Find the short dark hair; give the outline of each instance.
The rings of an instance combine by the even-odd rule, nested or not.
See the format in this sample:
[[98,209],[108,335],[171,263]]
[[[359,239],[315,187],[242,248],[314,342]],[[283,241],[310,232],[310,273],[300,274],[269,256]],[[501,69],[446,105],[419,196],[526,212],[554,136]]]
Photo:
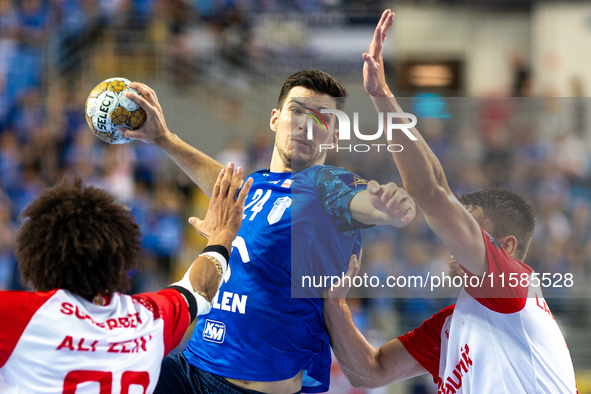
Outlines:
[[22,212],[21,217],[25,220],[17,235],[16,246],[16,253],[23,284],[30,283],[36,291],[49,291],[55,289],[64,289],[86,298],[92,298],[96,295],[129,290],[130,284],[127,272],[136,265],[137,256],[140,249],[140,230],[131,212],[122,205],[116,202],[114,197],[104,190],[93,187],[83,187],[80,178],[70,182],[66,181],[61,184],[47,189]]
[[277,109],[281,109],[288,94],[295,87],[300,86],[318,93],[323,93],[339,99],[336,100],[337,109],[342,110],[345,104],[345,99],[347,95],[346,90],[341,86],[339,82],[327,73],[320,70],[312,69],[314,70],[305,70],[297,72],[287,78],[282,87],[278,100]]
[[459,201],[466,207],[470,206],[474,207],[478,206],[482,208],[485,216],[493,223],[493,234],[489,234],[498,239],[510,235],[515,236],[518,242],[515,254],[516,258],[523,261],[527,253],[531,240],[535,226],[536,219],[533,206],[522,197],[514,192],[503,189],[487,189],[471,192],[463,195],[459,197]]

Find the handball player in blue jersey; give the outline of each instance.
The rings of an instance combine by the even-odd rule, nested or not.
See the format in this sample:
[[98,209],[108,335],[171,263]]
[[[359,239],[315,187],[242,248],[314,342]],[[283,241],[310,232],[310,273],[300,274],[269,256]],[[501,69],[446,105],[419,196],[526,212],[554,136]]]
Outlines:
[[[229,267],[210,313],[199,319],[185,351],[164,359],[157,393],[266,393],[281,394],[326,392],[329,386],[331,358],[330,348],[322,314],[323,299],[319,298],[291,298],[292,264],[309,261],[320,265],[327,262],[340,272],[346,272],[349,256],[361,248],[360,229],[376,224],[403,227],[415,218],[416,212],[414,203],[405,192],[393,183],[382,185],[370,180],[369,187],[378,186],[374,192],[369,192],[368,183],[344,169],[323,165],[327,151],[320,152],[319,144],[336,143],[338,138],[335,115],[326,118],[328,128],[314,126],[314,140],[306,140],[307,106],[301,100],[313,99],[314,110],[343,108],[346,91],[330,75],[318,70],[308,70],[295,73],[287,79],[281,90],[276,108],[271,112],[270,127],[276,136],[270,169],[258,171],[251,175],[254,181],[246,201],[242,226],[233,246]],[[155,144],[165,151],[206,194],[210,195],[222,165],[184,142],[167,128],[162,111],[154,91],[142,83],[130,84],[144,96],[127,95],[146,111],[147,121],[140,129],[124,131],[126,136]],[[301,230],[291,233],[294,226]]]

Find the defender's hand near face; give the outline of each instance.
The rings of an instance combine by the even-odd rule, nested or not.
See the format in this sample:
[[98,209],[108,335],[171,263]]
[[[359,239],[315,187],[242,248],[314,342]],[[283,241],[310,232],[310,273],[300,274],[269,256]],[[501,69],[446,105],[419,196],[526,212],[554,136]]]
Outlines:
[[[204,220],[194,217],[189,218],[189,221],[202,236],[209,239],[208,245],[224,245],[230,252],[232,242],[235,238],[241,226],[245,202],[247,196],[253,181],[251,177],[243,184],[243,171],[241,167],[237,168],[236,173],[234,173],[234,163],[229,163],[227,167],[221,170],[214,186],[213,192],[206,215]],[[242,189],[236,198],[237,190],[243,185]]]
[[382,15],[380,20],[375,30],[374,35],[367,52],[363,54],[364,63],[363,70],[364,87],[371,97],[390,97],[391,93],[387,85],[384,71],[383,54],[383,47],[387,33],[393,23],[394,13],[387,9]]
[[143,142],[158,144],[161,140],[171,137],[171,133],[166,124],[162,109],[154,90],[142,83],[136,82],[132,82],[129,86],[141,93],[142,97],[135,93],[131,92],[126,93],[125,96],[140,106],[146,113],[146,120],[140,128],[133,130],[122,128],[124,136],[128,138],[139,139]]

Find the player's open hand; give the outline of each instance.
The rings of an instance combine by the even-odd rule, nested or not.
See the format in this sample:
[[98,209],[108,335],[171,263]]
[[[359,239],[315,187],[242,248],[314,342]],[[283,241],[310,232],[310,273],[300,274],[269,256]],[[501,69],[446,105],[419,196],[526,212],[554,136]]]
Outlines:
[[132,92],[127,92],[125,96],[140,106],[146,112],[146,120],[142,126],[137,129],[133,130],[122,128],[123,135],[128,138],[138,139],[146,143],[152,143],[157,144],[172,134],[166,124],[162,109],[154,90],[142,83],[136,82],[132,82],[128,86],[137,90],[142,96]]
[[371,203],[376,209],[385,213],[390,219],[391,224],[396,227],[404,227],[414,220],[416,216],[416,205],[414,201],[404,189],[399,187],[393,182],[382,185],[373,180],[368,183],[368,189]]
[[[217,244],[226,246],[228,250],[231,250],[231,244],[237,234],[242,222],[245,201],[253,181],[250,177],[243,185],[243,170],[239,166],[234,174],[234,163],[229,163],[227,167],[222,169],[217,178],[207,212],[204,220],[194,217],[189,218],[189,221],[202,236],[209,239],[208,244]],[[236,195],[238,190],[242,185],[242,189],[236,198]]]
[[387,33],[393,23],[394,13],[389,9],[384,11],[378,24],[375,30],[373,38],[370,44],[368,52],[363,54],[364,63],[363,72],[364,86],[367,92],[373,97],[388,97],[390,92],[386,82],[384,69],[383,56],[383,47]]
[[342,278],[334,277],[339,279],[339,283],[331,283],[330,287],[326,288],[323,294],[323,298],[341,299],[345,299],[346,295],[350,289],[354,279],[359,272],[361,263],[362,250],[360,251],[359,260],[355,254],[350,256],[348,270],[346,274]]

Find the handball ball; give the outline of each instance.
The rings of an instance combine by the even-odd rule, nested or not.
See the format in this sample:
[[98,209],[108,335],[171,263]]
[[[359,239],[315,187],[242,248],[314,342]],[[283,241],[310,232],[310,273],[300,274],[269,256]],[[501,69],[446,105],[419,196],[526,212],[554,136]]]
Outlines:
[[86,102],[85,113],[87,122],[93,133],[99,138],[108,143],[115,144],[129,143],[132,139],[126,138],[119,128],[124,127],[131,129],[137,129],[144,123],[146,116],[144,110],[131,100],[125,97],[125,93],[129,91],[139,94],[136,90],[129,87],[130,81],[124,78],[111,78],[102,82],[92,90]]

